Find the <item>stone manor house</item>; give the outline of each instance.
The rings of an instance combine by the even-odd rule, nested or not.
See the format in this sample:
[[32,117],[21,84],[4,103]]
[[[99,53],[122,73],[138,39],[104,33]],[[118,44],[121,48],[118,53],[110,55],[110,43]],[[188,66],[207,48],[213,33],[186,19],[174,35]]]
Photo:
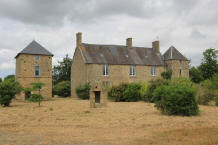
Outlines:
[[168,70],[172,70],[172,77],[189,77],[189,60],[179,52],[176,48],[172,46],[163,54],[160,53],[159,41],[152,42],[152,47],[134,47],[132,44],[132,38],[126,38],[126,45],[107,45],[82,43],[82,33],[80,32],[76,34],[76,47],[73,59],[71,70],[71,96],[76,96],[75,89],[78,85],[82,85],[88,82],[92,83],[98,83],[103,86],[108,87],[113,85],[117,85],[123,82],[144,82],[161,77],[161,73]]
[[[92,44],[82,43],[82,33],[76,33],[76,47],[71,68],[71,96],[76,97],[75,88],[78,86],[89,82],[92,84],[97,83],[104,87],[108,87],[126,82],[128,83],[133,82],[146,82],[161,77],[161,73],[170,69],[172,70],[172,77],[189,77],[189,60],[179,52],[176,48],[172,46],[163,54],[160,54],[159,41],[152,42],[152,47],[134,47],[132,44],[132,38],[126,39],[126,45],[108,45]],[[52,60],[53,54],[47,50],[36,41],[32,41],[29,45],[16,55],[16,79],[24,88],[31,87],[31,83],[38,82],[44,83],[45,85],[41,91],[43,96],[46,98],[52,97]],[[25,99],[25,94],[23,93],[17,97],[20,98]]]

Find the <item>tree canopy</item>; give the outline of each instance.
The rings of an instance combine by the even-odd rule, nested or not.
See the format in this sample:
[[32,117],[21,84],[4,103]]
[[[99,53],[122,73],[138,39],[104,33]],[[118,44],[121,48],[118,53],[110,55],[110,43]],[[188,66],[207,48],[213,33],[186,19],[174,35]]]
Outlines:
[[72,60],[73,59],[69,58],[68,53],[63,59],[62,61],[58,61],[58,64],[57,65],[53,67],[53,83],[54,85],[60,82],[65,81],[69,81],[71,80],[70,75],[71,77],[71,68]]
[[215,49],[210,48],[203,52],[203,57],[201,65],[200,64],[199,68],[202,73],[204,79],[210,79],[214,74],[218,73],[218,68],[217,57],[215,51]]

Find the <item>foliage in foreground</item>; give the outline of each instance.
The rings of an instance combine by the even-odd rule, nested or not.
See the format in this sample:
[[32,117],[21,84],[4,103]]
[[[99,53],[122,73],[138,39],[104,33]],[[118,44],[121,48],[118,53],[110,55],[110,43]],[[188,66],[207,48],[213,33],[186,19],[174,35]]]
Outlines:
[[76,93],[79,98],[85,100],[85,99],[89,99],[90,97],[90,91],[91,87],[90,83],[85,83],[87,84],[77,86],[76,89]]
[[40,82],[36,82],[38,83],[31,83],[32,87],[32,89],[34,92],[38,92],[38,94],[33,93],[35,94],[31,94],[31,96],[28,100],[32,102],[38,102],[38,106],[40,107],[41,101],[43,98],[43,96],[41,94],[41,90],[44,85],[45,87],[45,84]]
[[20,93],[22,91],[22,87],[19,83],[14,81],[15,80],[9,79],[8,79],[4,80],[4,81],[0,83],[0,105],[5,106],[5,107],[10,105],[11,102],[14,97],[15,99],[15,95]]
[[172,82],[171,82],[167,85],[161,85],[160,87],[156,88],[153,94],[155,103],[155,107],[163,113],[165,114],[172,115],[179,115],[188,116],[197,115],[199,111],[198,104],[196,97],[197,91],[194,87],[190,87],[190,86],[186,84],[189,84],[189,80],[185,81],[180,81],[178,78],[178,81]]
[[198,98],[199,104],[204,105],[208,105],[211,101],[215,101],[217,105],[218,101],[218,74],[216,74],[210,79],[206,80],[202,82],[201,83],[199,87],[200,87],[198,95]]
[[57,95],[61,97],[69,97],[71,94],[71,82],[69,81],[64,81],[60,82],[54,86],[53,91],[55,96],[56,95]]
[[117,86],[113,86],[109,91],[108,94],[108,98],[113,101],[117,102],[121,102],[125,101],[124,95],[123,94],[127,88],[128,86],[128,84],[127,83],[123,83]]
[[161,74],[162,78],[165,79],[170,80],[172,75],[172,70],[167,70],[169,71],[163,72]]
[[126,102],[135,102],[140,100],[141,98],[140,94],[141,84],[137,83],[132,83],[130,84],[129,84],[127,88],[125,90],[123,94],[123,97]]

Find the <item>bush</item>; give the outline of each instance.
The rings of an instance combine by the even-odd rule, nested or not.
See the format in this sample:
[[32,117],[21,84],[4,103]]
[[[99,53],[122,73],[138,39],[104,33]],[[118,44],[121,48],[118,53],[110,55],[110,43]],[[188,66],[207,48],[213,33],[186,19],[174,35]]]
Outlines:
[[0,105],[5,106],[9,106],[10,104],[12,99],[15,98],[15,95],[20,93],[22,91],[22,87],[18,82],[8,81],[10,80],[6,80],[0,83]]
[[142,85],[141,83],[141,88],[139,92],[140,92],[140,96],[143,101],[148,102],[149,102],[148,95],[147,96],[148,92],[148,91],[150,84],[148,83],[143,83]]
[[128,86],[125,90],[123,94],[123,97],[126,102],[135,102],[141,99],[140,94],[141,85],[138,83],[132,83],[128,85]]
[[198,100],[199,104],[204,105],[208,105],[209,103],[209,102],[213,101],[217,102],[218,94],[218,74],[216,74],[210,79],[206,80],[202,82],[201,83],[199,89],[200,87],[199,91],[200,89],[198,96]]
[[41,92],[42,87],[46,85],[45,84],[40,82],[35,82],[37,83],[31,83],[32,87],[32,90],[36,92],[38,92],[38,94],[31,94],[31,97],[27,100],[34,102],[38,102],[38,106],[40,107],[41,99],[42,101],[43,97],[40,92]]
[[163,79],[167,79],[170,80],[172,75],[172,70],[167,70],[169,71],[163,72],[162,71],[161,75]]
[[76,92],[77,96],[81,99],[89,99],[90,95],[90,92],[89,92],[91,88],[91,87],[90,83],[86,83],[86,84],[78,86],[77,88],[76,86]]
[[67,97],[71,96],[71,82],[69,81],[61,81],[63,82],[59,82],[59,83],[55,85],[53,89],[54,89],[54,95],[57,95],[63,97]]
[[117,86],[113,86],[109,91],[108,94],[108,98],[113,101],[120,102],[125,101],[124,95],[123,94],[126,89],[127,89],[128,85],[127,83],[123,83]]
[[150,83],[148,87],[147,96],[146,94],[145,98],[146,96],[145,101],[149,102],[153,102],[155,101],[151,98],[153,98],[153,94],[154,90],[162,85],[166,85],[170,82],[168,80],[162,79],[158,79],[150,81]]
[[193,88],[185,85],[183,84],[177,84],[170,83],[170,84],[161,86],[156,89],[155,90],[153,94],[154,96],[155,103],[155,107],[160,110],[161,110],[162,113],[172,115],[181,115],[186,116],[197,115],[199,111],[198,105],[197,101],[196,96],[197,91]]

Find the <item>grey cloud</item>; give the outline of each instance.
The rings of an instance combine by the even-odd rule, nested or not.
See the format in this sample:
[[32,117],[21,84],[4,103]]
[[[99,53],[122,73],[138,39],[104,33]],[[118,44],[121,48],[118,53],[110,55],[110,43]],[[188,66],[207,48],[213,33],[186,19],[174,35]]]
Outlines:
[[128,0],[130,1],[122,0],[88,0],[90,1],[84,0],[18,0],[20,1],[14,0],[0,0],[0,16],[5,17],[29,24],[48,25],[53,26],[62,24],[65,19],[69,19],[74,22],[91,22],[100,19],[102,19],[108,16],[115,15],[126,15],[134,17],[138,17],[143,19],[145,18],[149,19],[160,15],[169,11],[173,14],[180,14],[181,11],[185,11],[191,8],[195,4],[196,0],[170,0],[166,2],[159,0]]
[[201,39],[205,39],[206,37],[207,36],[203,34],[197,29],[193,29],[190,35],[191,38]]

